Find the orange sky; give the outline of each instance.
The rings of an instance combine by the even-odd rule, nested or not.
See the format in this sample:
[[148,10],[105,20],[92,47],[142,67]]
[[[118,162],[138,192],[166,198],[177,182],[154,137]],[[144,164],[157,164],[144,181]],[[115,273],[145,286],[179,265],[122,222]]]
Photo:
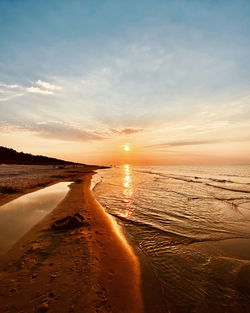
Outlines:
[[[250,146],[248,141],[223,141],[215,138],[211,143],[205,141],[204,143],[196,140],[184,141],[170,141],[165,144],[160,144],[148,145],[147,143],[151,141],[150,137],[154,134],[141,133],[139,134],[113,138],[95,142],[87,143],[50,140],[42,138],[37,139],[34,135],[27,133],[26,134],[14,132],[12,133],[0,134],[1,142],[4,146],[13,147],[19,151],[30,152],[36,154],[41,154],[64,159],[95,164],[210,164],[250,164]],[[124,151],[124,145],[131,147],[129,151]]]

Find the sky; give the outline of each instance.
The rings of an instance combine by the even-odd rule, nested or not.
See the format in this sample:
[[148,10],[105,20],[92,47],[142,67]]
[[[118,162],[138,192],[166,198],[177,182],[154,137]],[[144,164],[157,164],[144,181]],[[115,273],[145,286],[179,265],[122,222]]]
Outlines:
[[[38,1],[30,0],[0,0],[0,145],[35,154],[41,154],[73,161],[95,164],[120,164],[125,163],[148,164],[250,164],[250,1],[246,0],[151,0],[126,1],[116,0],[49,0]],[[125,152],[126,144],[130,149]]]

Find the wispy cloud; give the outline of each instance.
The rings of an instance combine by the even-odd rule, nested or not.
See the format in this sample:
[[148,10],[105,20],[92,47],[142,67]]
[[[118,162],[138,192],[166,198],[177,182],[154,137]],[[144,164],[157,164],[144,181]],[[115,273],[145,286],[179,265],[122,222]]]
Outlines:
[[121,135],[130,135],[138,133],[144,131],[144,129],[138,128],[123,128],[121,129],[113,128],[108,129],[114,134]]
[[0,97],[0,102],[8,101],[17,97],[23,96],[23,93],[15,93],[17,94],[13,94],[8,96]]
[[39,80],[35,83],[45,89],[50,90],[60,90],[63,88],[60,86],[58,86],[51,83]]
[[58,86],[51,83],[39,80],[35,83],[36,86],[27,87],[26,90],[29,93],[36,93],[46,95],[50,95],[54,94],[54,91],[59,90],[63,89],[62,88],[61,86]]
[[0,130],[3,132],[29,132],[37,136],[51,139],[51,140],[76,141],[95,141],[109,139],[117,135],[130,135],[138,133],[144,131],[143,129],[133,128],[124,128],[118,129],[114,128],[99,130],[94,131],[89,129],[85,129],[65,122],[59,121],[53,121],[37,122],[35,123],[30,121],[25,123],[16,123],[4,122],[0,123]]
[[62,87],[51,83],[40,80],[38,80],[32,85],[34,86],[29,86],[27,87],[16,84],[12,84],[0,83],[0,102],[8,101],[14,98],[22,96],[26,94],[36,94],[47,95],[51,95],[55,93],[55,91],[58,91],[62,89]]
[[36,93],[40,94],[49,95],[53,94],[53,92],[49,90],[42,89],[38,87],[32,87],[34,86],[26,88],[26,91],[29,93]]
[[33,125],[28,129],[36,133],[38,136],[47,138],[60,140],[67,141],[84,141],[103,140],[107,138],[104,135],[98,134],[94,131],[84,129],[75,127],[65,123],[59,123],[52,122],[48,123],[42,123]]
[[155,144],[151,145],[147,145],[146,147],[151,148],[163,148],[183,146],[184,146],[203,145],[221,143],[226,142],[235,142],[250,141],[250,135],[249,137],[239,138],[234,138],[220,139],[202,140],[186,140],[178,141],[163,143]]
[[22,87],[16,84],[10,84],[0,83],[0,87],[3,87],[9,89],[13,89],[20,88]]
[[103,133],[77,127],[71,125],[63,122],[47,122],[31,123],[27,123],[22,125],[6,123],[0,123],[0,128],[2,132],[28,132],[37,136],[53,140],[72,141],[82,141],[82,142],[98,140],[104,140],[108,138],[104,131]]
[[8,101],[14,98],[19,97],[23,95],[23,91],[21,86],[16,84],[12,84],[0,83],[0,102]]

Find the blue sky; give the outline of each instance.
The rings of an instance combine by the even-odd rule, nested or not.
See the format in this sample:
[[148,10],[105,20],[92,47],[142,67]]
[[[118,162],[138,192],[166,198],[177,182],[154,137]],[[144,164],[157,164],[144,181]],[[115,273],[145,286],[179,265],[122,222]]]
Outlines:
[[[81,161],[83,153],[87,161],[114,161],[107,156],[125,141],[138,148],[136,159],[146,152],[151,156],[147,162],[157,159],[161,162],[166,158],[183,162],[202,160],[242,162],[249,162],[250,116],[250,1],[180,1],[50,1],[0,0],[0,144],[36,153],[43,153]],[[71,149],[65,152],[65,144]]]

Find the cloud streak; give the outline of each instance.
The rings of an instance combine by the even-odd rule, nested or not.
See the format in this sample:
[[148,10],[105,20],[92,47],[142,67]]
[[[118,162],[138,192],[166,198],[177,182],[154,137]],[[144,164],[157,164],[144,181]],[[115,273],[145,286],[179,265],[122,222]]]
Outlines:
[[0,83],[0,87],[3,87],[9,89],[14,89],[22,87],[16,84],[10,84]]
[[159,148],[178,147],[184,146],[203,145],[212,144],[230,142],[239,142],[250,141],[250,137],[247,137],[243,138],[222,139],[200,140],[185,140],[172,142],[162,143],[150,145],[145,146],[145,147],[150,148],[158,147]]
[[85,141],[102,140],[106,139],[106,137],[96,133],[95,131],[92,131],[74,127],[70,126],[70,125],[58,123],[47,123],[45,124],[37,124],[30,129],[31,130],[35,132],[38,136],[42,137],[67,141]]
[[62,89],[62,87],[51,83],[40,80],[39,80],[35,82],[33,86],[26,87],[16,84],[12,84],[0,83],[0,102],[8,101],[14,98],[22,96],[26,94],[34,94],[49,95],[53,95],[55,91],[58,91]]
[[47,90],[61,90],[62,88],[63,87],[52,84],[51,83],[39,80],[36,83],[37,85],[42,87],[43,88]]
[[44,122],[39,122],[35,123],[33,122],[29,122],[21,124],[5,122],[0,123],[0,130],[3,132],[28,132],[36,136],[53,140],[72,141],[86,142],[95,141],[99,141],[103,140],[110,139],[114,136],[119,135],[130,135],[138,133],[143,131],[143,129],[131,128],[122,128],[120,129],[110,128],[108,132],[105,128],[101,131],[95,131],[78,127],[64,122],[58,121],[48,121]]
[[9,95],[6,96],[6,94],[4,93],[2,94],[5,94],[5,95],[4,97],[0,97],[0,102],[8,101],[17,97],[23,96],[23,93],[20,93]]
[[32,87],[34,86],[26,88],[26,91],[29,93],[36,93],[40,94],[49,95],[53,94],[53,92],[49,90],[45,90],[38,87]]
[[145,129],[137,128],[125,128],[121,129],[112,128],[108,129],[114,134],[121,135],[130,135],[135,134],[141,132],[145,131],[143,130]]
[[40,137],[49,139],[53,140],[70,141],[79,141],[85,142],[103,140],[109,138],[103,133],[98,132],[90,130],[79,128],[73,126],[62,122],[41,122],[39,123],[28,123],[24,125],[18,125],[3,123],[0,125],[0,129],[4,132],[4,131],[11,132],[30,132],[30,133]]
[[8,101],[14,98],[19,97],[23,95],[23,91],[21,86],[16,84],[12,84],[0,83],[0,102]]
[[50,122],[48,123],[40,123],[32,125],[28,128],[28,130],[33,132],[38,136],[46,138],[67,141],[84,141],[82,142],[97,140],[102,140],[106,139],[106,137],[94,131],[84,129],[71,126],[71,125],[65,123],[55,122]]
[[38,80],[35,84],[38,86],[33,86],[26,88],[26,91],[29,93],[36,93],[46,95],[50,95],[54,94],[54,91],[59,90],[63,89],[61,88],[63,87],[59,86],[44,81]]

